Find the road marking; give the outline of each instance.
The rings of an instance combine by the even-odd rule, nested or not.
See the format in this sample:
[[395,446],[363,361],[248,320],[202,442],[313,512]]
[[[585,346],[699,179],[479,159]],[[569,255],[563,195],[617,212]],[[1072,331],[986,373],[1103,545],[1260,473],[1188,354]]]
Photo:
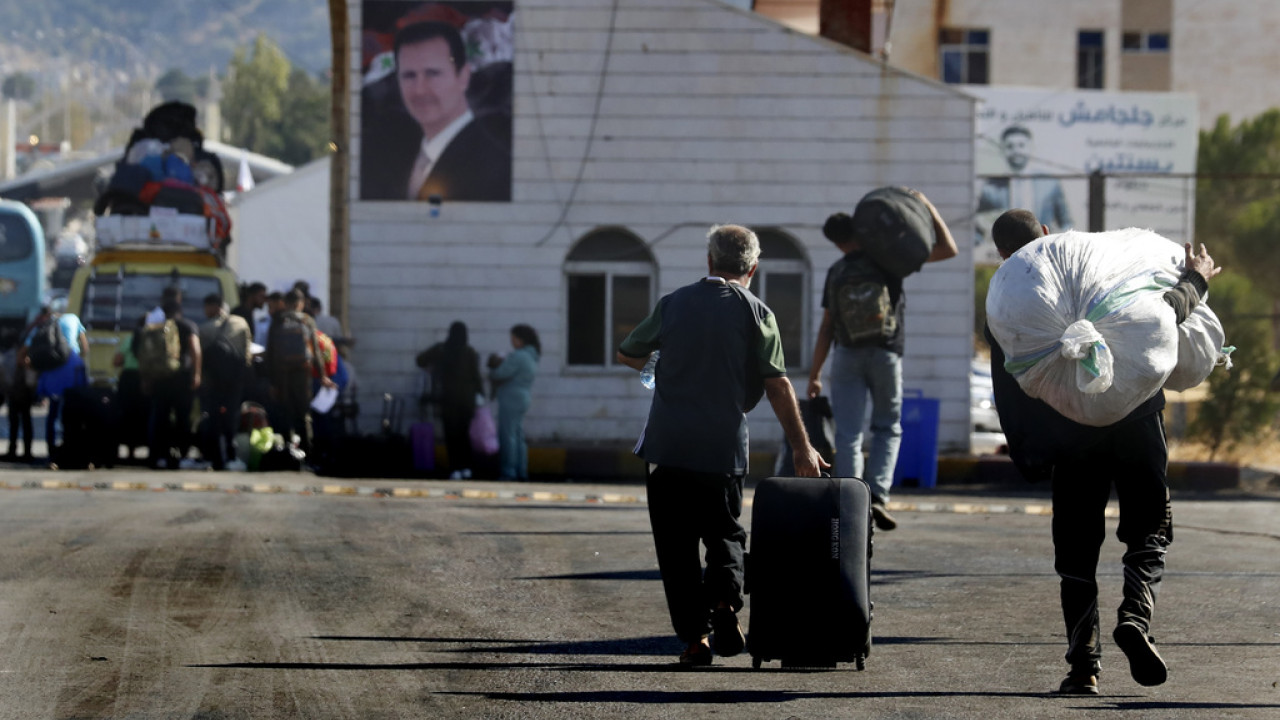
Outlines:
[[[0,481],[0,489],[90,490],[248,494],[296,494],[302,496],[328,496],[406,499],[480,500],[552,503],[626,505],[647,505],[647,496],[641,494],[607,493],[596,494],[540,490],[523,491],[450,485],[446,487],[384,487],[330,484],[313,485],[295,484],[191,482],[173,483],[157,483],[133,481],[116,481],[87,484],[63,480],[40,480],[16,484]],[[1015,515],[1052,516],[1052,505],[1037,502],[1013,503],[1006,501],[995,503],[913,501],[890,501],[886,507],[893,512],[983,515]],[[1104,511],[1107,518],[1119,517],[1118,507],[1111,505]],[[744,500],[744,507],[753,506],[753,495],[749,493]]]

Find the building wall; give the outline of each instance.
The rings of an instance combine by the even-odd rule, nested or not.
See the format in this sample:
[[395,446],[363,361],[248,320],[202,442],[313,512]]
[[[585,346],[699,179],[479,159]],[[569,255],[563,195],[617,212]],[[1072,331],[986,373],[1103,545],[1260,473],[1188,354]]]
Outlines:
[[[509,350],[508,328],[525,321],[540,331],[544,352],[526,429],[532,442],[632,442],[644,424],[650,397],[629,368],[568,368],[565,363],[565,257],[576,241],[597,226],[625,226],[648,244],[656,262],[657,298],[705,274],[705,233],[710,224],[725,222],[778,227],[796,238],[812,263],[805,365],[792,379],[803,393],[826,267],[839,255],[820,232],[828,213],[851,210],[859,196],[879,185],[902,184],[918,187],[933,199],[943,216],[961,224],[973,207],[973,100],[951,88],[879,65],[841,46],[795,33],[759,16],[710,0],[619,0],[617,10],[596,0],[520,0],[516,8],[514,189],[512,203],[445,203],[436,218],[423,203],[359,202],[359,97],[353,97],[350,317],[369,428],[382,392],[412,393],[419,379],[413,354],[442,339],[451,320],[467,322],[473,346],[482,354]],[[948,448],[967,449],[973,293],[971,248],[962,243],[962,255],[908,279],[906,385],[942,399],[941,443]],[[775,441],[782,436],[765,403],[751,415],[753,440]],[[353,38],[359,38],[360,4],[352,2]],[[353,87],[359,88],[359,56],[352,53]]]
[[[1252,117],[1276,105],[1280,82],[1273,70],[1280,64],[1280,46],[1274,40],[1280,32],[1280,4],[1263,0],[1070,0],[896,0],[891,33],[891,63],[926,77],[940,78],[937,39],[939,27],[991,28],[990,85],[1075,88],[1077,31],[1105,29],[1105,90],[1167,90],[1197,94],[1202,126],[1211,126],[1220,114],[1227,113],[1235,120]],[[1121,54],[1121,34],[1125,29],[1172,30],[1170,54]]]

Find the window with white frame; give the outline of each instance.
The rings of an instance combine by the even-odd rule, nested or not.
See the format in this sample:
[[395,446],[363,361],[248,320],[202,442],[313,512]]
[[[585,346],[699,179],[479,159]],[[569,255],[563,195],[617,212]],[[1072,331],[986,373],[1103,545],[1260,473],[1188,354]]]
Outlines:
[[622,340],[652,310],[655,267],[652,255],[642,240],[625,228],[607,227],[593,230],[579,240],[567,256],[564,268],[567,288],[567,364],[571,366],[590,366],[607,367],[615,364],[614,355]]
[[951,84],[989,84],[989,74],[990,31],[983,29],[941,28],[939,32],[939,51],[942,81]]
[[809,300],[809,262],[796,238],[777,228],[755,228],[761,247],[760,264],[752,283],[752,291],[765,302],[773,312],[779,329],[787,368],[803,368],[806,357],[806,334]]

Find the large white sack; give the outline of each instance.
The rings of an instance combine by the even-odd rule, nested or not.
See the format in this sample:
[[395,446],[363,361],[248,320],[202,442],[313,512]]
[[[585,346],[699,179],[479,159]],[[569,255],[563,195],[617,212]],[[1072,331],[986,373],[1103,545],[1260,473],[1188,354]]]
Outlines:
[[1219,319],[1208,305],[1207,295],[1189,317],[1179,327],[1178,362],[1164,385],[1167,390],[1182,391],[1195,387],[1204,382],[1217,365],[1225,364],[1227,368],[1231,367],[1228,356],[1224,353],[1225,331]]
[[1043,238],[1014,253],[993,276],[987,299],[988,324],[1007,357],[1006,366],[1029,396],[1041,399],[1068,418],[1090,426],[1105,426],[1120,420],[1164,386],[1179,365],[1180,336],[1184,337],[1185,360],[1176,377],[1179,390],[1202,382],[1220,356],[1222,325],[1203,302],[1183,329],[1176,325],[1174,311],[1161,296],[1178,281],[1185,258],[1183,247],[1147,230],[1130,229],[1101,233],[1068,232]]

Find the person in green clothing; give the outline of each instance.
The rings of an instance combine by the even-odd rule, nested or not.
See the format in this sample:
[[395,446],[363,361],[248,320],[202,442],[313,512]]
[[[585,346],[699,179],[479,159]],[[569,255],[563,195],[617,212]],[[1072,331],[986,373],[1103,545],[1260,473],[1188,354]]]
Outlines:
[[536,331],[527,324],[518,324],[511,329],[511,343],[514,350],[504,358],[495,354],[489,357],[490,376],[498,403],[499,465],[501,479],[528,480],[527,448],[522,423],[531,403],[531,389],[542,349]]

